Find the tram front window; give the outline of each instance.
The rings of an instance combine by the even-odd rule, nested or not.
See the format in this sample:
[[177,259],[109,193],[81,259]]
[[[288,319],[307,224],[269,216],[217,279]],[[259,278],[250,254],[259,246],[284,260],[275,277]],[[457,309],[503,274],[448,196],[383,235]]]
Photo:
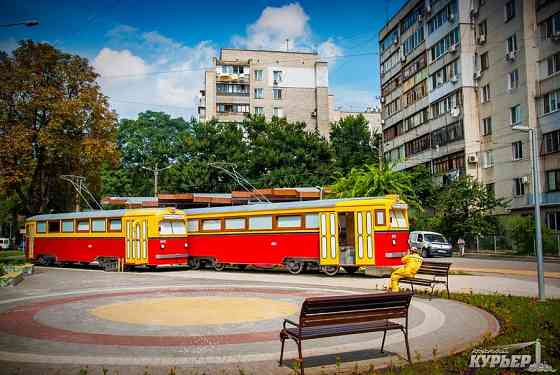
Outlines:
[[186,234],[186,231],[185,222],[180,220],[165,220],[160,222],[159,226],[159,230],[160,234],[164,235],[175,234]]

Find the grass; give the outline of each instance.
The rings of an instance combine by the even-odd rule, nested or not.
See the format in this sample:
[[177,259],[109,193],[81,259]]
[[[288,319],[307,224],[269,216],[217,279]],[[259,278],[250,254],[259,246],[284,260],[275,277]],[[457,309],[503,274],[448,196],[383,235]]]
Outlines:
[[3,250],[1,251],[0,252],[0,267],[2,264],[11,265],[16,265],[25,264],[26,262],[25,256],[23,251],[15,250]]
[[0,253],[0,259],[7,257],[24,256],[24,252],[23,251],[15,250],[1,250]]

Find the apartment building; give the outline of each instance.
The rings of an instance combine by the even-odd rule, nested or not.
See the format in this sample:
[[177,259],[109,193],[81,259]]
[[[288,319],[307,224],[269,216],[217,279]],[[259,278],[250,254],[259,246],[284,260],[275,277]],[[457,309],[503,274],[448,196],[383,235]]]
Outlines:
[[205,72],[205,86],[201,93],[198,109],[199,119],[204,120],[216,119],[220,121],[242,122],[249,113],[263,115],[267,118],[284,117],[291,122],[305,122],[309,129],[317,129],[321,134],[328,135],[329,125],[328,63],[321,61],[317,53],[235,49],[229,48],[221,48],[219,58],[213,59],[214,66]]
[[406,169],[425,164],[442,184],[460,175],[469,174],[494,190],[496,196],[511,199],[510,210],[529,211],[533,203],[531,173],[529,134],[515,129],[520,126],[534,128],[537,133],[545,220],[550,227],[560,230],[560,62],[560,1],[546,0],[517,0],[501,1],[479,0],[410,0],[392,17],[379,33],[384,158],[395,163],[398,169]]

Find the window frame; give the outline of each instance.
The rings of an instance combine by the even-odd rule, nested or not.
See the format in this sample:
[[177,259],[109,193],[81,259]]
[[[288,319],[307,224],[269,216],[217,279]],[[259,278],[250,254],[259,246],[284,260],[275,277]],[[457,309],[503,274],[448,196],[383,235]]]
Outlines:
[[[254,98],[257,99],[264,99],[264,88],[254,88]],[[261,95],[257,95],[257,92],[261,93],[259,94]]]
[[[304,229],[305,227],[304,219],[301,214],[297,214],[285,213],[287,214],[283,214],[275,215],[274,217],[273,224],[275,229],[282,230],[291,230]],[[279,223],[279,218],[281,218],[282,217],[298,217],[299,219],[299,226],[280,226]]]
[[[47,233],[47,221],[37,221],[36,224],[36,233],[45,234]],[[43,225],[44,226],[42,231],[38,228]]]
[[[81,219],[76,219],[76,232],[83,233],[87,233],[91,232],[91,222],[90,218],[79,218]],[[81,230],[80,227],[80,223],[84,223],[82,222],[87,222],[88,229],[86,230]]]
[[[61,226],[60,224],[61,233],[74,233],[76,228],[76,224],[74,219],[67,219],[65,220],[61,220]],[[72,223],[72,230],[64,230],[64,224],[67,223]]]
[[[493,129],[492,122],[492,118],[493,117],[489,116],[482,119],[482,134],[483,136],[487,136],[492,135]],[[488,124],[489,126],[486,125]]]
[[[123,225],[123,221],[122,218],[108,218],[107,223],[107,231],[115,233],[122,232]],[[120,222],[120,229],[111,229],[111,226],[113,222],[115,222],[118,221]]]
[[254,80],[257,81],[263,81],[264,79],[264,70],[262,69],[255,69],[254,72]]
[[[200,232],[200,225],[201,219],[197,218],[193,218],[191,219],[187,219],[186,227],[187,229],[187,233],[196,233]],[[190,224],[191,220],[192,222],[196,221],[196,229],[191,230]]]
[[[307,213],[303,214],[303,225],[305,229],[319,229],[320,227],[320,213],[318,212],[310,212],[312,213]],[[308,222],[307,217],[310,216],[315,216],[316,218],[316,226],[310,227],[309,225],[308,227]]]
[[[204,218],[206,219],[201,219],[199,225],[200,232],[206,232],[204,233],[213,232],[219,232],[223,230],[223,219],[221,218]],[[205,229],[204,227],[204,223],[208,221],[215,221],[219,223],[219,225],[218,229]]]
[[516,161],[523,160],[523,142],[521,141],[515,141],[517,142],[512,142],[512,161]]
[[[551,169],[553,170],[549,170],[545,171],[545,180],[546,192],[555,192],[560,191],[560,169]],[[554,183],[555,187],[551,191],[550,186],[550,176],[551,174],[554,178]]]
[[[266,215],[256,215],[250,216],[248,217],[247,228],[250,231],[256,232],[261,231],[270,231],[274,229],[274,215],[270,214]],[[270,217],[270,228],[263,228],[257,229],[251,228],[251,219],[255,218],[259,218],[262,217]]]
[[[375,218],[375,226],[385,226],[387,225],[386,214],[386,210],[384,209],[376,209],[374,210]],[[382,214],[383,222],[380,222],[378,219],[378,214]]]
[[[61,221],[59,220],[47,220],[47,229],[48,233],[61,233]],[[53,224],[58,223],[58,230],[56,231],[52,231],[51,228],[51,223]]]
[[515,0],[509,0],[511,1],[507,1],[504,5],[504,23],[508,22],[516,17],[516,7]]
[[[226,232],[230,232],[247,231],[248,229],[248,222],[247,217],[227,217],[223,219],[222,228],[222,230]],[[243,220],[244,225],[243,228],[227,228],[226,224],[228,220]]]
[[[522,121],[521,116],[522,118],[521,110],[521,106],[520,104],[516,104],[516,105],[509,107],[509,122],[510,126],[513,126],[522,123]],[[517,118],[515,122],[513,118],[514,113],[514,111],[518,118]]]
[[272,91],[273,100],[281,100],[283,99],[282,92],[282,88],[273,88]]
[[[523,180],[522,177],[516,177],[514,178],[513,179],[513,196],[518,197],[523,196],[526,194],[525,190],[525,186],[522,180]],[[518,192],[520,191],[521,193]]]

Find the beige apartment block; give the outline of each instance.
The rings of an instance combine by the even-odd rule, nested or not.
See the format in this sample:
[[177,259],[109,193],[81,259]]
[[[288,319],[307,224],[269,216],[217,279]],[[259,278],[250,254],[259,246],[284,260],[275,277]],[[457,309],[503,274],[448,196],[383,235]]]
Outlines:
[[249,113],[263,115],[268,119],[274,117],[284,117],[291,122],[304,122],[311,131],[316,129],[322,134],[327,136],[329,131],[328,64],[322,61],[317,53],[252,50],[222,48],[219,58],[214,59],[214,67],[205,72],[205,87],[201,92],[198,110],[199,117],[202,121],[213,119],[236,122],[243,121]]
[[515,129],[520,126],[536,129],[545,221],[552,229],[560,229],[560,1],[546,0],[450,0],[410,0],[394,15],[379,33],[380,53],[382,120],[385,159],[394,163],[398,169],[406,169],[421,165],[427,166],[442,184],[464,173],[473,176],[493,190],[497,196],[510,199],[509,210],[530,211],[533,204],[531,173],[531,151],[528,133]]

